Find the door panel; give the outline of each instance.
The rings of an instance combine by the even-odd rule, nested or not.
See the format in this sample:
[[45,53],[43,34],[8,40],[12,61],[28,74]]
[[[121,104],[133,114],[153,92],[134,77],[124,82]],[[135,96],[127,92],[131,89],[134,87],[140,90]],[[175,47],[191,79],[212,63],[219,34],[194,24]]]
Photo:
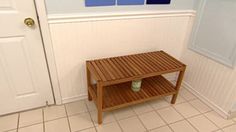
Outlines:
[[[1,108],[0,111],[0,115],[13,112],[39,107],[45,105],[46,101],[50,104],[54,103],[50,82],[43,46],[41,39],[40,30],[37,21],[37,17],[33,0],[1,0],[0,3],[0,64],[0,104]],[[35,24],[32,28],[24,24],[24,19],[28,17],[34,18]]]

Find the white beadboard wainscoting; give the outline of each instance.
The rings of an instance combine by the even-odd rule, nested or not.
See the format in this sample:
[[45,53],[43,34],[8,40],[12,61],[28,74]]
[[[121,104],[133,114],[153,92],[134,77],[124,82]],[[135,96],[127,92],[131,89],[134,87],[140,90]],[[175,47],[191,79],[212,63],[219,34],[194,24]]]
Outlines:
[[85,67],[85,61],[91,59],[106,57],[117,56],[136,53],[158,50],[162,50],[166,51],[177,58],[180,58],[183,48],[186,36],[186,33],[190,17],[194,16],[195,12],[185,11],[179,12],[166,12],[162,13],[158,12],[154,12],[131,14],[113,14],[94,17],[95,16],[87,17],[71,17],[65,16],[60,18],[51,16],[49,20],[52,40],[54,51],[55,60],[57,68],[59,84],[63,103],[85,98],[87,94]]
[[[195,95],[221,115],[226,118],[231,118],[236,116],[236,108],[234,108],[236,105],[236,68],[231,68],[215,61],[209,58],[199,54],[187,48],[190,41],[188,41],[191,37],[187,37],[181,57],[181,61],[183,61],[186,65],[187,63],[187,68],[186,73],[184,79],[183,86]],[[188,36],[191,34],[194,21],[192,19],[192,23],[189,24],[189,31],[187,32]]]
[[[163,50],[183,61],[188,65],[184,82],[184,86],[213,108],[224,116],[228,116],[233,102],[235,99],[232,94],[234,91],[236,72],[233,70],[195,53],[187,49],[187,43],[190,33],[195,15],[194,11],[185,10],[187,11],[144,12],[124,14],[112,14],[84,16],[79,16],[75,14],[59,15],[50,15],[49,20],[50,28],[59,83],[62,98],[62,102],[65,103],[81,99],[87,97],[87,93],[85,67],[85,61],[91,59],[123,55],[158,50]],[[171,75],[167,77],[173,80],[176,75]]]

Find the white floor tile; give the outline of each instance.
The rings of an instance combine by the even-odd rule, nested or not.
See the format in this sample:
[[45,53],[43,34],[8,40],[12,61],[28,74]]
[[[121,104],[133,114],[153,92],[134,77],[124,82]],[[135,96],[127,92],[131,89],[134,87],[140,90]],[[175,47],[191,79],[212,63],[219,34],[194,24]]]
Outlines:
[[133,105],[132,108],[136,114],[141,114],[147,112],[153,111],[153,108],[149,105],[146,103],[140,103],[142,104]]
[[197,100],[193,100],[189,102],[191,104],[199,111],[202,113],[208,112],[212,110],[212,109],[202,102],[200,100],[196,99]]
[[190,100],[196,99],[198,98],[187,90],[186,89],[182,89],[180,92],[180,94],[185,100],[189,101]]
[[172,132],[172,130],[167,126],[163,126],[165,127],[161,127],[150,131],[151,132]]
[[96,106],[94,102],[95,101],[88,101],[88,99],[86,99],[85,102],[87,106],[89,111],[92,111],[97,110]]
[[122,132],[122,131],[117,122],[114,122],[112,123],[100,125],[96,127],[97,131],[98,132]]
[[86,129],[78,132],[96,132],[96,129],[94,128],[90,128],[88,129]]
[[44,120],[47,121],[56,119],[64,117],[66,117],[66,113],[64,105],[59,105],[61,106],[53,106],[47,107],[43,109],[44,111]]
[[187,103],[184,103],[178,104],[174,106],[176,110],[180,113],[186,118],[194,116],[200,114],[200,112],[196,110],[193,106],[186,102]]
[[235,132],[236,130],[236,124],[231,126],[230,126],[223,129],[224,132]]
[[194,127],[198,129],[198,131],[203,132],[210,132],[218,129],[214,124],[205,117],[202,115],[198,115],[200,116],[193,117],[188,119],[188,120]]
[[87,112],[88,110],[84,100],[80,100],[82,101],[73,102],[65,105],[66,107],[67,112],[68,116],[69,116],[81,113]]
[[35,124],[37,125],[27,126],[29,127],[24,127],[19,129],[18,132],[44,132],[43,125],[44,124]]
[[119,121],[121,127],[124,132],[142,132],[146,131],[146,130],[142,124],[139,120],[138,117],[134,116],[136,117],[127,118],[129,119],[124,119]]
[[31,125],[41,123],[43,122],[43,116],[42,109],[36,109],[38,110],[33,110],[20,113],[19,122],[19,127],[22,127]]
[[163,99],[156,99],[158,100],[149,101],[148,103],[155,109],[159,109],[167,107],[171,105],[170,103]]
[[205,114],[205,116],[210,120],[216,124],[217,126],[221,128],[227,126],[234,124],[234,121],[233,120],[229,120],[225,119],[218,114],[214,111],[212,111]]
[[71,131],[73,132],[85,129],[92,127],[94,127],[92,120],[90,117],[89,113],[83,113],[81,114],[69,117],[70,127],[71,125]]
[[160,114],[160,115],[167,123],[171,123],[176,122],[180,120],[183,120],[184,119],[175,109],[171,107],[169,107],[162,109],[156,111]]
[[[103,124],[105,124],[116,121],[114,116],[112,112],[103,112]],[[97,120],[97,111],[92,111],[90,112],[93,122],[94,120],[95,125],[97,126],[98,125]]]
[[66,118],[62,118],[60,119],[59,119],[51,121],[45,123],[45,132],[70,132],[68,121],[68,119]]
[[126,118],[133,116],[135,116],[135,114],[133,110],[129,107],[125,107],[127,108],[123,108],[113,111],[115,118],[118,120]]
[[152,129],[162,126],[166,125],[165,124],[165,123],[157,113],[153,111],[154,112],[151,112],[140,115],[139,116],[140,119],[144,125],[148,130]]
[[[183,96],[178,95],[176,101],[175,105],[176,104],[182,103],[187,101],[182,97]],[[172,96],[166,96],[165,99],[170,105],[172,98]]]
[[197,132],[197,130],[196,130],[192,127],[190,123],[189,124],[186,120],[182,120],[184,121],[177,122],[173,124],[170,125],[170,127],[173,128],[171,129],[175,131],[173,132],[184,132],[182,131],[191,132]]
[[0,132],[10,130],[16,129],[17,128],[18,118],[18,114],[12,114],[14,115],[9,115],[0,117]]

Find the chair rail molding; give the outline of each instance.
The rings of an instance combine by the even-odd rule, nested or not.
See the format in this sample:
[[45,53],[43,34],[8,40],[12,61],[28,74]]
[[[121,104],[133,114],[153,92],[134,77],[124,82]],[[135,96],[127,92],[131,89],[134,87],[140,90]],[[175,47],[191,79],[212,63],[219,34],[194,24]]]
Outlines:
[[69,14],[49,14],[48,16],[48,20],[49,24],[64,23],[77,22],[96,21],[115,20],[134,19],[143,19],[148,18],[167,17],[172,17],[191,16],[195,16],[196,12],[197,11],[191,10],[180,10],[170,11],[166,11],[162,10],[164,11],[142,11],[124,12],[107,13],[103,13],[91,14],[92,13],[84,14],[77,14],[73,13]]

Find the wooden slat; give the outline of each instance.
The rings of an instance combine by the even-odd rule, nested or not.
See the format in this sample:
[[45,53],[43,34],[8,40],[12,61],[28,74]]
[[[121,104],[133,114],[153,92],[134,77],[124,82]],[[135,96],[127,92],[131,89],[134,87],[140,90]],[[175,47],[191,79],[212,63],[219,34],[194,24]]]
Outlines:
[[166,68],[171,69],[175,68],[173,64],[174,63],[172,63],[169,61],[165,59],[161,56],[157,56],[159,55],[155,53],[153,53],[148,54],[153,57],[154,61],[159,62],[161,62],[163,66],[168,67]]
[[126,57],[130,63],[131,62],[141,73],[139,74],[146,74],[147,73],[146,70],[143,69],[141,65],[140,67],[140,64],[136,61],[139,61],[134,59],[133,60],[132,55]]
[[125,74],[124,76],[123,74],[111,60],[112,59],[107,59],[108,62],[111,66],[121,78],[125,78]]
[[170,55],[163,51],[161,51],[158,53],[167,59],[174,62],[175,64],[181,66],[185,66],[185,64],[184,64]]
[[161,62],[155,61],[154,62],[155,58],[151,57],[147,54],[143,54],[143,56],[147,61],[148,59],[148,63],[155,67],[156,71],[164,71],[169,70],[164,66],[163,65]]
[[127,68],[127,72],[128,70],[130,74],[131,72],[131,76],[135,76],[138,75],[135,71],[135,70],[131,68],[132,67],[128,65],[122,58],[123,57],[120,57],[116,58],[117,62],[121,64],[126,70]]
[[105,82],[108,81],[119,80],[123,80],[126,78],[135,78],[135,76],[140,77],[140,75],[144,76],[148,74],[156,75],[153,73],[158,73],[156,74],[157,76],[160,72],[165,73],[170,72],[177,71],[180,69],[184,69],[185,65],[168,54],[163,51],[157,51],[155,52],[143,53],[139,54],[124,56],[116,57],[101,59],[90,61],[91,62],[90,69],[94,70],[98,77],[96,78],[98,78]]
[[104,59],[99,61],[101,64],[103,68],[110,76],[112,80],[116,79],[120,79],[113,73],[115,72],[112,72],[112,70],[109,65],[107,65]]
[[[92,62],[93,68],[95,68],[96,71],[104,82],[106,79],[102,72],[101,71],[95,63],[95,62],[92,61],[91,64]],[[93,71],[93,73],[94,73],[94,72]]]
[[109,74],[105,68],[105,67],[102,66],[100,61],[94,61],[95,63],[101,71],[104,76],[105,76],[105,80],[104,81],[112,80],[111,76]]
[[129,67],[130,67],[134,70],[136,75],[141,75],[142,73],[138,67],[131,61],[129,60],[127,56],[125,56],[119,59],[125,60],[123,61],[129,65]]
[[154,72],[158,70],[150,64],[144,57],[143,55],[139,56],[135,55],[135,57],[139,58],[139,60],[143,62],[145,66],[149,68],[150,70],[151,68],[151,72]]
[[159,58],[163,58],[161,59],[170,65],[172,69],[178,67],[180,67],[180,65],[174,62],[170,59],[165,59],[167,58],[163,55],[157,54],[153,54]]
[[149,73],[152,72],[149,67],[145,66],[147,65],[140,60],[142,59],[137,58],[133,55],[129,56],[130,59],[137,65],[139,66],[137,67],[141,67],[139,68],[143,71],[144,75],[145,73]]
[[117,62],[117,59],[111,58],[111,61],[115,64],[125,77],[129,77],[132,76],[132,73],[128,70],[125,68],[125,66],[120,63]]
[[[104,111],[109,110],[118,106],[126,106],[133,102],[143,100],[149,100],[149,98],[157,97],[158,96],[167,95],[171,94],[176,93],[174,86],[170,85],[168,81],[164,77],[160,76],[157,77],[147,78],[143,80],[142,87],[140,91],[138,92],[133,92],[131,89],[131,82],[130,82],[114,85],[104,87],[105,91],[104,93],[103,106]],[[158,80],[159,81],[154,81],[154,80]]]

